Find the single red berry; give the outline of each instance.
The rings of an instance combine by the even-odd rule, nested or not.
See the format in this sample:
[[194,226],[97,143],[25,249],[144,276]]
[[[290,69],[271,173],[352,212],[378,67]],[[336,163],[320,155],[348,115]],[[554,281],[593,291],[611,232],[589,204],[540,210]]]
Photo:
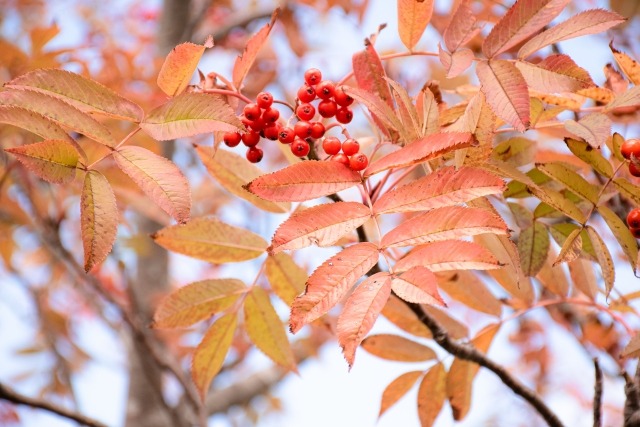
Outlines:
[[325,126],[320,122],[312,122],[311,125],[311,137],[316,139],[320,138],[324,136],[325,130]]
[[327,155],[336,155],[340,152],[342,144],[338,138],[331,136],[327,137],[323,140],[323,149]]
[[354,101],[354,99],[344,91],[344,86],[340,86],[335,89],[334,99],[336,103],[340,106],[347,106],[351,105]]
[[345,166],[349,166],[350,162],[350,159],[344,154],[342,152],[331,157],[331,161],[333,161],[341,163],[345,165]]
[[306,83],[313,86],[313,85],[319,84],[322,78],[322,74],[321,71],[315,68],[311,68],[307,70],[306,70],[304,74],[304,78]]
[[264,133],[264,137],[270,140],[274,141],[279,139],[279,135],[281,130],[281,126],[276,123],[274,123],[264,128],[263,133]]
[[297,117],[301,120],[308,121],[312,119],[315,115],[315,107],[312,105],[308,103],[301,103],[296,109],[296,113]]
[[335,86],[333,82],[325,80],[318,84],[315,89],[317,96],[322,99],[328,99],[333,97],[335,92]]
[[277,109],[273,108],[267,108],[267,109],[263,111],[261,119],[262,118],[263,119],[265,123],[275,123],[278,119],[280,115],[279,111]]
[[243,110],[244,115],[248,120],[253,121],[254,121],[259,118],[261,114],[261,110],[259,106],[254,103],[250,103],[246,105],[245,106]]
[[640,208],[636,208],[632,210],[631,210],[628,215],[626,219],[628,227],[631,228],[640,228]]
[[259,148],[254,146],[249,148],[248,149],[246,153],[246,157],[249,162],[253,163],[257,163],[261,161],[263,157],[263,150]]
[[305,121],[299,121],[295,124],[294,129],[295,135],[300,138],[304,139],[311,136],[311,126],[309,122]]
[[366,155],[362,153],[358,153],[358,154],[351,156],[349,160],[349,166],[352,170],[356,171],[360,171],[366,168],[368,164],[368,159]]
[[316,98],[316,94],[314,88],[305,83],[305,84],[300,87],[297,92],[297,96],[300,101],[304,103],[308,103],[312,101]]
[[295,131],[290,128],[286,127],[281,129],[278,136],[278,140],[282,143],[285,144],[289,144],[293,142],[295,138]]
[[249,124],[249,126],[252,130],[260,132],[262,130],[263,130],[266,124],[263,118],[261,117],[260,117],[255,120],[251,121]]
[[251,132],[244,133],[242,136],[242,141],[245,146],[250,147],[257,145],[260,140],[260,136],[259,132],[255,131],[249,131]]
[[339,123],[346,124],[350,123],[352,121],[353,117],[353,112],[347,107],[342,107],[337,110],[336,115],[336,119]]
[[640,167],[636,166],[634,163],[630,163],[629,166],[629,170],[630,174],[636,177],[640,177]]
[[240,133],[236,132],[228,132],[224,134],[223,139],[224,143],[229,147],[233,147],[237,146],[240,142],[241,141],[241,137]]
[[249,128],[252,121],[243,116],[241,118],[242,123],[246,126],[245,127]]
[[359,144],[356,140],[352,138],[347,138],[342,144],[342,150],[345,155],[350,156],[354,155],[359,152]]
[[329,118],[335,116],[338,109],[337,105],[335,101],[328,99],[326,99],[321,101],[318,105],[318,112],[321,116],[325,118]]
[[621,152],[624,158],[630,159],[632,153],[636,157],[640,158],[640,139],[629,139],[624,142],[621,147]]
[[256,102],[256,103],[260,108],[265,109],[269,108],[272,105],[273,101],[273,96],[268,92],[261,92],[257,95]]
[[290,147],[291,151],[295,156],[300,157],[306,156],[309,152],[310,151],[310,147],[309,143],[304,140],[300,138],[295,138],[294,142],[292,143],[291,143]]
[[632,234],[636,239],[640,239],[640,228],[632,228],[630,230]]

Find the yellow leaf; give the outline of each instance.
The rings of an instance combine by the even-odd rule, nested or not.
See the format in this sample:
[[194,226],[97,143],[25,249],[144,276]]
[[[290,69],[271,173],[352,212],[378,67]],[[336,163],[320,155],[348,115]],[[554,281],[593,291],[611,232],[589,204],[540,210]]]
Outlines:
[[283,300],[286,304],[290,306],[294,299],[304,291],[306,282],[308,278],[307,272],[296,264],[290,255],[283,253],[279,253],[267,258],[265,265],[265,274],[275,294]]
[[158,75],[157,84],[164,93],[170,96],[175,96],[183,92],[189,83],[192,76],[195,71],[198,64],[206,47],[213,47],[213,40],[210,35],[204,45],[199,45],[192,43],[183,43],[173,48],[166,58]]

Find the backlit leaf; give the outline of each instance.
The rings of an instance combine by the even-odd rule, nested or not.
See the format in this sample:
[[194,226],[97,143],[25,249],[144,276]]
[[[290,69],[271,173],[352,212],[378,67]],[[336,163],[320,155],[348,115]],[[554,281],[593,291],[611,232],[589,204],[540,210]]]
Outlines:
[[549,188],[534,186],[529,187],[530,192],[543,202],[551,206],[555,209],[561,212],[580,223],[584,222],[585,218],[584,214],[572,201],[568,199],[562,194]]
[[179,328],[186,327],[198,322],[209,318],[215,314],[229,308],[248,290],[244,283],[236,279],[209,279],[192,283],[182,287],[168,294],[159,304],[154,314],[154,320],[153,327],[158,328]]
[[64,184],[72,181],[75,177],[77,163],[78,165],[79,155],[73,145],[64,140],[47,140],[40,142],[6,149],[4,150],[16,156],[17,160],[21,163],[28,169],[41,178],[49,182],[57,184]]
[[450,79],[457,77],[469,68],[475,58],[474,52],[467,48],[462,48],[450,53],[439,46],[439,59],[446,72],[446,77]]
[[[344,92],[367,107],[372,114],[386,127],[402,133],[403,131],[403,125],[393,109],[381,98],[377,94],[373,93],[366,89],[344,86]],[[385,79],[383,80],[384,84],[388,86]],[[391,97],[390,92],[388,97]]]
[[640,105],[640,86],[635,86],[630,89],[618,95],[616,95],[613,101],[606,105],[605,111],[611,111],[617,108],[630,107],[634,107]]
[[263,27],[249,39],[242,54],[238,56],[234,64],[232,75],[232,81],[236,88],[240,88],[242,83],[255,60],[258,53],[265,43],[268,37],[278,15],[280,9],[276,9],[271,16],[270,22]]
[[[368,92],[374,95],[389,107],[393,108],[392,96],[388,85],[385,79],[386,73],[381,61],[374,47],[369,39],[365,39],[365,49],[354,54],[352,58],[352,66],[357,85],[362,91]],[[425,0],[428,2],[432,0]]]
[[624,52],[619,51],[613,47],[613,41],[609,45],[617,64],[624,73],[635,86],[640,85],[640,64]]
[[491,292],[483,282],[473,272],[462,270],[450,273],[440,273],[438,283],[440,289],[447,293],[450,297],[463,304],[475,310],[494,316],[500,316],[502,310],[502,306],[500,302]]
[[412,303],[438,305],[439,306],[446,306],[439,293],[437,286],[438,284],[435,275],[427,268],[421,266],[417,266],[411,268],[401,275],[393,278],[391,284],[392,290],[396,295],[404,300]]
[[565,262],[570,262],[578,258],[580,254],[582,247],[582,240],[580,236],[580,229],[576,229],[568,236],[561,248],[560,252],[557,257],[553,262],[552,267],[555,267],[559,264]]
[[192,378],[201,398],[203,402],[212,380],[222,367],[225,358],[230,348],[237,324],[237,318],[235,313],[230,313],[220,318],[211,326],[194,352],[191,368]]
[[220,264],[243,261],[255,258],[263,254],[267,246],[267,242],[259,236],[247,230],[226,224],[213,217],[202,217],[193,219],[185,224],[180,224],[164,228],[152,235],[156,243],[171,251],[209,262]]
[[577,157],[584,161],[595,169],[600,174],[608,178],[613,177],[613,169],[609,161],[603,157],[598,150],[593,149],[587,142],[570,138],[565,138],[565,142],[572,153]]
[[84,268],[87,272],[104,261],[111,250],[117,234],[119,216],[115,196],[107,179],[99,171],[91,170],[86,173],[80,201],[80,212],[82,237],[84,252]]
[[631,233],[627,225],[618,215],[605,205],[602,205],[597,207],[598,212],[605,221],[623,250],[631,264],[631,268],[635,268],[635,263],[638,257],[638,245],[635,237]]
[[404,301],[392,294],[381,313],[387,320],[405,332],[415,336],[426,338],[431,338],[432,336],[430,331],[420,320],[416,314],[409,307]]
[[443,35],[444,42],[449,51],[453,52],[470,41],[482,28],[477,24],[477,15],[471,7],[471,0],[462,0],[453,15]]
[[434,0],[398,0],[398,29],[401,41],[406,46],[408,50],[412,50],[418,42],[431,19],[433,11],[433,6]]
[[411,371],[401,375],[388,384],[382,394],[379,415],[381,416],[408,392],[422,375],[423,371]]
[[331,246],[341,238],[351,232],[364,223],[372,216],[369,208],[361,203],[351,202],[339,202],[316,206],[296,212],[277,228],[269,249],[270,253],[276,253],[285,250],[295,250],[314,244],[318,246]]
[[427,136],[438,132],[439,128],[439,112],[438,105],[432,91],[427,87],[420,91],[417,96],[416,103],[416,108],[421,127],[422,135]]
[[[558,245],[562,246],[568,237],[575,229],[579,228],[581,227],[574,223],[556,223],[549,227],[550,233]],[[592,242],[586,230],[583,229],[580,235],[582,242],[582,256],[596,262],[596,257]]]
[[593,265],[590,261],[578,258],[568,264],[572,284],[579,290],[592,300],[596,299],[598,292],[598,287]]
[[392,89],[392,93],[396,101],[398,113],[403,125],[404,130],[409,137],[409,142],[416,140],[423,135],[420,120],[418,116],[417,110],[413,103],[411,98],[404,87],[400,84],[386,77],[386,80]]
[[0,108],[0,122],[21,128],[40,136],[46,140],[58,140],[70,142],[72,141],[71,137],[59,126],[49,119],[36,112],[20,107],[2,105]]
[[625,197],[632,201],[637,205],[640,205],[640,186],[635,185],[623,178],[614,178],[613,183],[616,189]]
[[526,229],[522,230],[518,239],[518,250],[521,262],[523,273],[527,276],[535,276],[542,267],[547,257],[549,249],[549,232],[544,224],[536,221],[532,226]]
[[552,162],[554,163],[537,164],[536,167],[541,171],[556,181],[561,183],[578,196],[594,204],[598,203],[599,189],[590,183],[580,175],[559,162]]
[[493,156],[501,161],[510,163],[516,166],[522,166],[533,162],[537,148],[534,141],[521,137],[514,137],[499,143],[494,147]]
[[291,256],[285,253],[280,253],[267,257],[265,264],[265,274],[274,293],[284,301],[290,307],[295,297],[304,292],[304,286],[308,278],[307,272],[295,263]]
[[195,135],[217,131],[235,131],[243,127],[231,106],[218,96],[201,93],[183,93],[148,113],[140,127],[153,138],[162,141],[189,137]]
[[602,113],[591,113],[576,121],[570,119],[565,121],[564,124],[566,130],[588,142],[592,147],[599,148],[603,145],[611,134],[611,119],[606,115]]
[[276,202],[291,201],[305,201],[332,194],[351,187],[361,182],[361,175],[338,162],[318,161],[304,161],[289,166],[273,173],[267,174],[253,180],[245,187],[254,194],[264,199]]
[[561,297],[567,297],[570,287],[566,277],[565,272],[562,266],[553,266],[554,260],[557,260],[558,258],[555,248],[551,247],[547,253],[547,257],[541,268],[535,277],[542,285],[547,290]]
[[282,322],[271,303],[269,296],[265,290],[259,287],[253,286],[247,295],[244,302],[244,326],[251,341],[266,355],[277,364],[287,369],[296,371],[296,362]]
[[5,87],[16,89],[28,89],[61,99],[84,112],[104,114],[119,119],[137,122],[143,121],[144,111],[136,104],[124,98],[97,82],[68,71],[57,69],[38,69],[20,76],[5,84]]
[[387,334],[378,334],[367,337],[362,343],[362,348],[369,353],[386,360],[406,362],[421,362],[435,359],[437,355],[432,349],[416,342],[397,335]]
[[498,268],[501,266],[493,255],[480,245],[470,242],[458,240],[450,240],[430,243],[416,247],[396,263],[395,268],[396,272],[406,271],[415,266],[423,266],[429,268],[432,272],[451,270],[464,269],[471,269],[486,270]]
[[189,83],[206,48],[213,47],[213,40],[210,35],[204,45],[199,45],[192,43],[183,43],[173,48],[166,58],[158,75],[157,82],[159,88],[166,94],[173,97],[183,92]]
[[181,223],[188,221],[190,216],[191,202],[191,195],[188,181],[177,166],[166,158],[159,156],[144,148],[136,146],[125,146],[112,153],[118,167],[136,183],[148,197],[168,214]]
[[567,55],[558,54],[549,56],[539,63],[534,64],[522,61],[516,61],[515,65],[519,69],[528,85],[533,89],[545,93],[572,92],[596,86],[587,71],[580,67]]
[[608,297],[614,285],[615,279],[615,267],[610,253],[606,245],[603,240],[594,228],[587,226],[586,229],[588,234],[591,239],[598,263],[600,266],[602,275],[605,285],[605,295]]
[[440,412],[447,398],[447,373],[442,363],[438,363],[429,369],[420,384],[417,397],[418,414],[420,421],[421,427],[429,427],[433,425]]
[[307,282],[305,293],[295,299],[292,305],[290,320],[290,329],[293,334],[305,325],[319,318],[340,302],[354,284],[378,262],[379,254],[377,246],[371,243],[359,243],[346,248],[326,261],[312,273]]
[[353,365],[357,348],[373,326],[379,314],[389,298],[391,291],[391,277],[389,273],[381,272],[366,278],[353,292],[346,301],[342,312],[338,318],[336,329],[338,340],[343,350],[343,354],[349,366]]

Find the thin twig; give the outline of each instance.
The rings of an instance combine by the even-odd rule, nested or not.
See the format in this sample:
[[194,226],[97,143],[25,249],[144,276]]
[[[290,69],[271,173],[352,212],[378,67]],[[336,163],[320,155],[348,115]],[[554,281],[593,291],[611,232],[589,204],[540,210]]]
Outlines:
[[603,373],[597,358],[593,358],[593,363],[594,361],[595,377],[594,396],[593,407],[594,427],[601,427],[602,423],[602,404],[603,382]]

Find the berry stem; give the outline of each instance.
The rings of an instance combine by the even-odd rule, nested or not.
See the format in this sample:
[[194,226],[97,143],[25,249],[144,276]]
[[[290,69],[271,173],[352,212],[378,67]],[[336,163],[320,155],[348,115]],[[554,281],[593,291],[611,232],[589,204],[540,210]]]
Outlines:
[[295,110],[294,106],[289,103],[288,102],[274,99],[273,102],[274,103],[280,104],[285,106],[289,108],[292,112],[295,112]]

